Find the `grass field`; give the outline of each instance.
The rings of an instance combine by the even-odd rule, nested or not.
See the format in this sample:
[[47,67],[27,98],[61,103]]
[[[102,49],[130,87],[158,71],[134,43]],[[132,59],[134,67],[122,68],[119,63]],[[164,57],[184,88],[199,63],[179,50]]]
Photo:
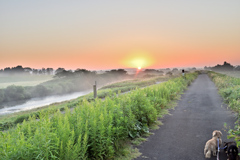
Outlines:
[[225,74],[225,75],[233,77],[240,78],[240,71],[220,71],[217,73]]
[[[212,72],[208,72],[209,75],[218,88],[219,94],[223,97],[224,101],[230,108],[232,110],[237,113],[236,118],[237,116],[237,120],[236,120],[234,129],[230,129],[230,127],[228,133],[228,138],[234,138],[238,146],[240,146],[240,78],[236,78],[231,76],[227,76],[226,74],[221,74]],[[238,77],[240,77],[239,74]]]
[[4,75],[0,75],[0,89],[2,88],[6,88],[6,87],[11,85],[24,86],[34,86],[47,81],[51,80],[54,77],[51,75],[14,75],[8,76]]
[[[67,108],[71,108],[68,103],[65,107],[65,114],[62,114],[59,110],[53,114],[50,109],[45,112],[41,112],[37,115],[32,115],[27,120],[24,120],[22,124],[0,133],[0,159],[75,159],[117,159],[117,157],[122,156],[121,160],[131,158],[124,158],[130,153],[125,148],[125,144],[144,135],[149,134],[149,128],[157,122],[157,118],[167,113],[168,104],[178,98],[192,81],[197,77],[197,73],[190,73],[184,77],[172,78],[165,82],[141,89],[136,89],[126,94],[111,94],[106,97],[104,101],[100,98],[89,102],[86,98],[78,100],[78,103],[74,103],[72,112]],[[35,121],[37,117],[40,121]],[[132,157],[132,159],[137,157]]]
[[[67,101],[53,104],[48,106],[41,107],[34,109],[31,110],[14,113],[13,114],[0,116],[0,130],[8,128],[10,126],[14,126],[18,123],[23,121],[25,119],[26,121],[29,116],[34,114],[38,115],[40,111],[44,111],[49,112],[50,109],[52,113],[57,111],[57,109],[64,110],[64,107],[69,106],[67,107],[72,108],[78,105],[79,101],[84,98],[88,100],[89,101],[93,101],[93,93],[90,93],[90,94],[80,97],[74,100]],[[171,77],[167,76],[156,76],[158,77],[150,78],[138,79],[132,80],[128,80],[110,84],[103,87],[98,90],[98,98],[103,98],[114,93],[122,92],[126,92],[138,88],[144,87],[155,84],[160,81],[162,82],[174,78],[174,76]]]

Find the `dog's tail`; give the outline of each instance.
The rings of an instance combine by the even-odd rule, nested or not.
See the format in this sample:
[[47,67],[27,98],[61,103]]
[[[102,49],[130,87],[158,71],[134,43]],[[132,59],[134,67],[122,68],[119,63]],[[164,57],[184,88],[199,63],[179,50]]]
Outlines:
[[211,158],[211,149],[209,149],[207,143],[204,149],[204,152],[205,158]]

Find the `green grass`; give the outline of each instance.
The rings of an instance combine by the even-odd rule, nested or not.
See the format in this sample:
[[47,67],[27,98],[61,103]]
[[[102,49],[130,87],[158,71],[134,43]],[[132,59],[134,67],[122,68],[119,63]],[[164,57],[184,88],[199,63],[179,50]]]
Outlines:
[[219,71],[218,73],[227,75],[228,76],[235,77],[236,78],[240,78],[240,71]]
[[197,76],[195,72],[194,74],[186,74],[186,78],[180,77],[172,79],[166,82],[141,89],[137,89],[126,94],[118,95],[115,93],[106,97],[105,100],[98,99],[91,101],[84,99],[78,103],[72,112],[65,105],[65,114],[58,112],[54,114],[47,112],[40,112],[38,116],[40,121],[36,121],[36,116],[29,117],[28,121],[24,120],[22,124],[10,129],[5,132],[1,132],[0,137],[0,159],[26,159],[28,160],[35,159],[115,159],[120,156],[123,159],[129,159],[129,155],[135,151],[135,156],[140,154],[134,149],[126,149],[126,142],[139,138],[149,133],[149,126],[155,124],[159,115],[164,109],[168,108],[168,104],[177,98]]
[[238,146],[240,146],[240,78],[237,78],[218,73],[212,72],[208,72],[209,76],[211,77],[213,81],[216,85],[219,91],[219,93],[223,98],[225,103],[229,106],[231,110],[235,111],[237,114],[238,120],[236,121],[234,129],[229,129],[228,134],[229,132],[228,138],[234,138],[237,143]]
[[6,88],[6,87],[11,85],[22,86],[34,86],[47,81],[52,80],[53,76],[51,75],[14,75],[6,76],[0,75],[0,88]]
[[[169,80],[171,78],[175,78],[172,76],[173,77],[165,76],[157,76],[157,77],[142,79],[144,78],[141,78],[130,80],[120,82],[111,84],[103,87],[99,90],[103,89],[112,88],[110,89],[115,88],[127,87],[131,88],[142,87],[154,84],[157,84],[155,83],[161,81],[161,82]],[[176,75],[175,77],[177,77]]]
[[[78,98],[74,100],[57,103],[55,103],[51,105],[46,106],[37,108],[32,110],[15,113],[8,115],[6,115],[0,116],[0,130],[4,130],[14,126],[19,123],[23,122],[23,120],[27,120],[29,116],[37,115],[36,116],[37,118],[40,112],[42,112],[55,113],[58,109],[62,111],[63,111],[66,106],[69,108],[73,108],[77,106],[83,99],[83,98],[89,100],[87,101],[92,101],[94,100],[93,95],[93,93],[89,93],[89,94]],[[159,76],[157,77],[151,78],[130,80],[119,82],[115,84],[111,84],[104,87],[103,87],[97,91],[98,93],[98,98],[105,98],[105,97],[113,94],[114,93],[121,93],[136,89],[137,88],[144,87],[155,84],[157,82],[161,81],[165,81],[175,77]]]

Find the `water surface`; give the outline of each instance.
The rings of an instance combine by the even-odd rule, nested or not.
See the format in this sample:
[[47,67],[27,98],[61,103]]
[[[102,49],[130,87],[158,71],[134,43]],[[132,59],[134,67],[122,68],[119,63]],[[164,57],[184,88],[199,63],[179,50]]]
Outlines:
[[92,92],[92,90],[87,90],[89,91],[85,91],[77,92],[69,94],[56,96],[52,96],[41,98],[34,98],[29,100],[22,104],[18,105],[11,106],[7,105],[3,106],[4,107],[0,109],[0,116],[2,115],[9,114],[17,112],[30,110],[32,109],[41,107],[52,104],[53,103],[60,102],[68,100],[74,99]]

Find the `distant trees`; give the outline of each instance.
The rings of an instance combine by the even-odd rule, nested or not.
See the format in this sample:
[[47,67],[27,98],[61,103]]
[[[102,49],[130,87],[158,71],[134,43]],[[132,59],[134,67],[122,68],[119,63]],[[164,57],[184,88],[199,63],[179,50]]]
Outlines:
[[84,69],[79,69],[79,68],[74,71],[74,76],[88,75],[96,75],[96,72],[95,71],[91,71]]
[[[121,69],[108,71],[97,75],[95,71],[91,71],[84,69],[78,69],[74,71],[68,70],[63,69],[65,68],[59,68],[56,74],[54,79],[48,81],[35,86],[31,86],[25,87],[12,85],[4,89],[0,89],[0,106],[2,102],[3,103],[12,101],[25,100],[32,98],[42,97],[65,94],[74,92],[87,90],[92,89],[92,85],[97,81],[98,86],[102,86],[108,83],[114,82],[116,81],[123,80],[130,77],[125,70]],[[35,70],[37,69],[32,69],[32,73],[37,74],[45,74],[49,73],[47,69]]]
[[5,89],[0,89],[0,103],[3,102],[16,101],[20,100],[24,100],[30,98],[30,94],[28,93],[24,87],[20,86],[10,85],[12,86],[9,86]]
[[173,68],[172,71],[174,73],[178,72],[178,69],[177,68]]
[[216,66],[212,67],[206,67],[205,65],[204,69],[208,70],[219,71],[233,71],[235,69],[234,66],[229,63],[228,63],[225,61],[223,65],[217,64]]
[[5,68],[0,70],[1,75],[2,74],[6,74],[10,75],[15,74],[41,74],[52,75],[54,70],[52,69],[54,68],[49,68],[45,69],[45,68],[40,69],[36,69],[28,67],[23,68],[21,65],[18,65],[18,66],[10,68],[11,67],[7,67]]
[[68,70],[68,71],[63,68],[58,68],[56,71],[56,73],[54,77],[54,78],[58,78],[71,77],[87,76],[91,75],[92,76],[96,75],[96,72],[95,71],[91,71],[84,69],[78,69],[74,71],[70,70]]
[[236,71],[240,71],[240,64],[239,66],[237,66],[233,69]]
[[74,75],[72,71],[66,71],[64,68],[64,70],[56,72],[55,76],[53,77],[56,78],[61,78],[66,77],[70,77]]
[[61,72],[66,69],[63,68],[58,68],[55,72],[56,74]]
[[169,71],[169,72],[166,73],[166,75],[171,76],[173,75],[173,73]]
[[53,75],[54,71],[53,68],[48,68],[47,67],[46,72],[48,75]]
[[165,72],[161,70],[149,69],[145,69],[143,72],[143,74],[147,74],[158,75],[163,75],[164,73]]
[[127,73],[128,72],[123,69],[119,69],[117,70],[111,70],[106,72],[107,74],[111,74],[122,75],[126,75]]

